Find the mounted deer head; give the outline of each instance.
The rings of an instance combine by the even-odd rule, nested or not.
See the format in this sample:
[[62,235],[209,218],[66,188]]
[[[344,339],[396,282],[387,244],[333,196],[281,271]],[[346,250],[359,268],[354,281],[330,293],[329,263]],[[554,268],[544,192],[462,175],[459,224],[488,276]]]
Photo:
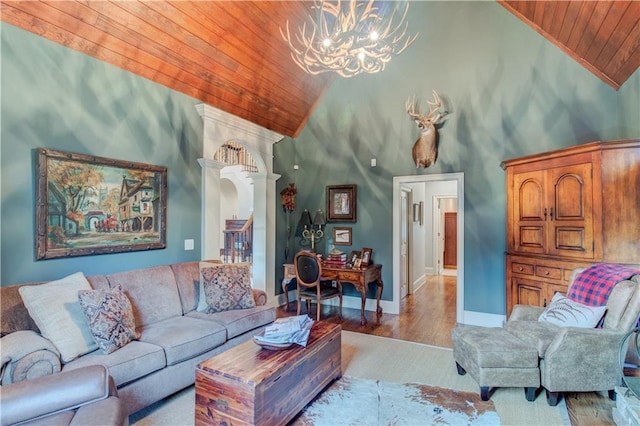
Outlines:
[[419,138],[415,143],[412,150],[413,158],[417,168],[422,167],[426,168],[435,163],[437,158],[437,130],[435,126],[440,123],[440,120],[449,113],[442,108],[442,103],[439,96],[434,90],[433,92],[434,98],[433,102],[427,101],[429,107],[429,111],[426,115],[422,115],[419,109],[416,113],[416,104],[415,95],[407,100],[406,105],[406,110],[410,117],[414,119],[421,133]]

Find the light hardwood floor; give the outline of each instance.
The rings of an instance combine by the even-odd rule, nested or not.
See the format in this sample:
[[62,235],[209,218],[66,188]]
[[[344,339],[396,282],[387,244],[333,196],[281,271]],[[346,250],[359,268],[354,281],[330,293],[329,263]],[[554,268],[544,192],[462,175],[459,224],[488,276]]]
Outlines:
[[[429,276],[426,283],[402,301],[399,315],[383,314],[380,323],[376,324],[374,312],[366,312],[368,322],[365,326],[360,325],[360,310],[344,308],[342,322],[338,317],[338,307],[324,306],[321,316],[322,320],[341,324],[341,329],[450,348],[452,345],[450,331],[456,324],[456,277],[436,276]],[[615,403],[609,400],[607,396],[594,393],[573,393],[565,396],[572,426],[603,425],[613,425],[612,412]],[[278,308],[278,317],[295,315],[295,301],[289,305],[291,310],[285,311],[284,307]],[[544,398],[543,392],[537,397]],[[312,316],[316,312],[312,307]]]

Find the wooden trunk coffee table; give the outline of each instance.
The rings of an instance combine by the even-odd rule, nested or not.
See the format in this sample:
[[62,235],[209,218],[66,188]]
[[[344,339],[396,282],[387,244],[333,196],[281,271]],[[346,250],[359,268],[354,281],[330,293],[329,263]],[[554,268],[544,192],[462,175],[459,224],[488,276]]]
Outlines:
[[268,350],[262,348],[252,341],[248,341],[199,364],[196,370],[195,388],[196,392],[195,425],[232,425],[236,424],[281,425],[285,424],[299,413],[306,405],[332,381],[341,377],[341,326],[320,321],[314,322],[306,348],[295,344],[287,350]]

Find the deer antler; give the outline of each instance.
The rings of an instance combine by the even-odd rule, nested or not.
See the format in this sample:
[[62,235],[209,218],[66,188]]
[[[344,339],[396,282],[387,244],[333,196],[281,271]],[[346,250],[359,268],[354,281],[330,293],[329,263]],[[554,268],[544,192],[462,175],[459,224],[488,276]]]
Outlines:
[[442,103],[439,96],[435,90],[433,90],[434,100],[426,102],[429,107],[429,112],[425,115],[421,114],[420,110],[416,111],[416,99],[415,94],[406,101],[406,108],[408,115],[425,128],[428,123],[435,124],[448,112],[440,110]]

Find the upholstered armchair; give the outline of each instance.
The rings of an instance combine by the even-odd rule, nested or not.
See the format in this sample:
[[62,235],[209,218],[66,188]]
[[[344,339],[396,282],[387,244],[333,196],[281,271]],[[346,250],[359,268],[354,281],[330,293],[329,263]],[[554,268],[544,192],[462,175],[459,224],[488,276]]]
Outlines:
[[130,423],[123,403],[119,398],[113,381],[105,367],[101,365],[94,365],[1,386],[0,407],[2,414],[0,418],[2,426],[20,423],[47,425],[104,425],[125,426]]
[[[538,351],[540,362],[540,381],[546,392],[549,405],[556,405],[564,392],[608,391],[610,399],[615,399],[614,387],[621,385],[620,356],[620,346],[625,334],[634,328],[640,314],[640,275],[634,275],[630,279],[621,281],[614,285],[607,300],[604,319],[600,327],[584,328],[573,326],[564,326],[538,320],[544,308],[525,305],[516,305],[506,324],[505,329]],[[583,269],[575,269],[571,276],[568,295],[570,293],[576,277]]]

